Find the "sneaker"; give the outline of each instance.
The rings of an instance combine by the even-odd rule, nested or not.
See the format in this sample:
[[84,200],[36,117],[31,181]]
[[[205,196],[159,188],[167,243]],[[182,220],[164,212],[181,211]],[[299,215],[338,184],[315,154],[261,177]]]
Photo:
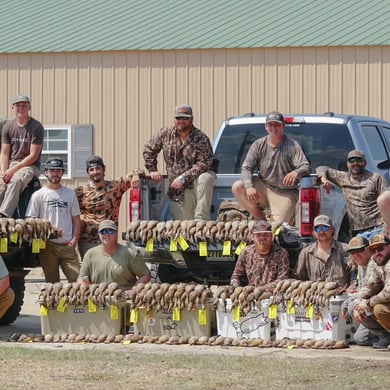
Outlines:
[[377,342],[373,343],[373,348],[378,349],[385,349],[389,347],[390,345],[390,335],[380,338]]

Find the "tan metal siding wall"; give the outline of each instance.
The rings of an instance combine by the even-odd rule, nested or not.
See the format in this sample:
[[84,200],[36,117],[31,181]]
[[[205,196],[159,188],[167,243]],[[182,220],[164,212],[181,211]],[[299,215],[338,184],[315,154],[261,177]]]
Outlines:
[[[302,48],[168,51],[142,52],[74,53],[0,55],[0,115],[12,117],[10,101],[17,92],[28,93],[32,99],[32,115],[46,124],[92,123],[94,127],[94,152],[103,156],[107,165],[107,178],[117,177],[135,167],[143,165],[142,150],[144,142],[162,126],[171,124],[174,106],[179,103],[189,103],[194,107],[195,124],[206,132],[212,140],[219,125],[226,117],[251,112],[262,113],[273,109],[293,113],[320,113],[328,111],[379,116],[390,121],[390,47],[367,47],[323,48]],[[121,227],[125,226],[127,215],[127,207],[121,207]],[[78,185],[76,181],[70,181],[69,186]]]

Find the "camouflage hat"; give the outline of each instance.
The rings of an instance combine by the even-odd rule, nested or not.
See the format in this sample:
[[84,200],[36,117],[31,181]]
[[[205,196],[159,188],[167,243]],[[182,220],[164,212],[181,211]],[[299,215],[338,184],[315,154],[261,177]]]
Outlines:
[[89,157],[86,162],[86,169],[88,173],[88,169],[91,167],[101,166],[101,167],[105,168],[105,166],[103,160],[100,156],[93,155]]
[[189,118],[193,116],[192,107],[188,105],[182,104],[183,105],[178,105],[175,110],[175,117],[187,117]]
[[118,230],[117,226],[114,221],[110,220],[103,220],[99,225],[99,232],[105,229],[111,229]]
[[369,242],[365,237],[361,236],[355,236],[349,241],[348,246],[347,252],[348,252],[361,249],[369,246]]
[[18,94],[20,95],[15,96],[12,101],[12,103],[13,105],[20,102],[26,102],[30,103],[30,100],[28,96],[22,94]]
[[255,233],[263,233],[267,232],[272,233],[272,228],[270,224],[267,221],[263,220],[259,220],[255,222],[252,232]]
[[332,221],[330,217],[326,215],[318,215],[314,220],[314,227],[321,225],[329,226],[333,226],[332,223]]
[[372,249],[378,246],[386,245],[390,244],[390,240],[384,235],[383,234],[379,234],[372,237],[369,244],[370,249]]
[[354,157],[357,157],[365,159],[365,156],[363,152],[359,150],[355,149],[356,150],[353,150],[348,153],[347,160]]
[[284,124],[284,118],[282,114],[280,112],[276,111],[273,111],[268,113],[266,119],[266,123],[272,122],[276,122]]

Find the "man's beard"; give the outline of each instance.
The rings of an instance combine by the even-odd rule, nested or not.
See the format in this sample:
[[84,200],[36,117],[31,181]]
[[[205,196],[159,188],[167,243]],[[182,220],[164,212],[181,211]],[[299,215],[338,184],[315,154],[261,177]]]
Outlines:
[[374,257],[374,261],[378,264],[376,265],[383,266],[387,263],[390,258],[390,253],[387,254],[387,255],[382,258],[384,259],[380,259],[379,263],[378,260],[377,262],[375,255]]
[[256,242],[256,244],[255,244],[258,251],[261,253],[267,254],[270,250],[272,245],[272,242]]

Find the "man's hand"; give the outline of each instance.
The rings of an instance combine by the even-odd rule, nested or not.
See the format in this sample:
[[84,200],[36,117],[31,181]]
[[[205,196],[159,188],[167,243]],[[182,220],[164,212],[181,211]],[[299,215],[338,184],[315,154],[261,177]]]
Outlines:
[[326,192],[329,193],[332,188],[333,188],[333,184],[328,180],[324,177],[321,177],[321,182]]
[[181,189],[183,187],[184,183],[182,183],[182,182],[179,178],[178,176],[178,178],[174,179],[172,183],[171,182],[171,187],[177,189]]
[[283,185],[290,187],[294,186],[299,178],[298,172],[292,171],[285,176],[283,180]]
[[157,171],[155,171],[150,173],[151,179],[158,182],[162,181],[162,175]]
[[246,188],[246,192],[247,198],[251,203],[256,204],[260,201],[260,195],[254,187],[248,187],[250,188]]

